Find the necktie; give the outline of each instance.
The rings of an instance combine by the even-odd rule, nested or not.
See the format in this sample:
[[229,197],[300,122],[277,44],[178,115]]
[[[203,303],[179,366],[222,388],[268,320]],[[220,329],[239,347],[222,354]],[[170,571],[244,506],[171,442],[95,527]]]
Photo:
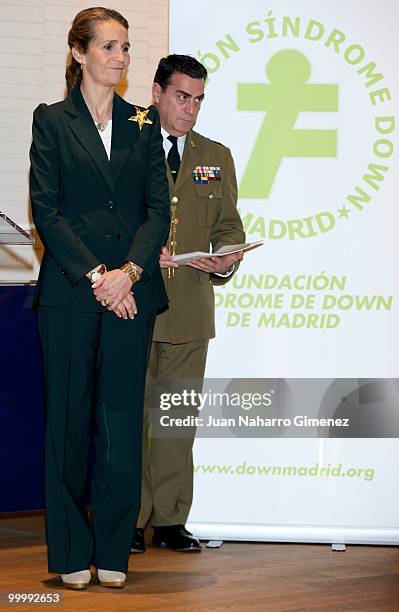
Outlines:
[[180,165],[180,157],[177,146],[177,142],[178,138],[176,136],[169,135],[168,140],[173,144],[168,154],[167,159],[172,176],[174,181],[176,181],[176,179]]

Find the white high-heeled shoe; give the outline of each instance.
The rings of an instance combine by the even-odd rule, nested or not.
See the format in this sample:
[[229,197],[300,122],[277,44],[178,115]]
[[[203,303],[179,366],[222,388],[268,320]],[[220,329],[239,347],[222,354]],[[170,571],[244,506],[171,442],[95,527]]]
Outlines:
[[89,584],[91,579],[91,575],[90,570],[84,570],[66,574],[61,574],[61,577],[64,587],[77,590],[85,589]]
[[109,570],[99,569],[98,567],[97,571],[98,577],[99,583],[100,581],[101,586],[115,588],[123,588],[125,584],[126,578],[126,574],[122,572]]

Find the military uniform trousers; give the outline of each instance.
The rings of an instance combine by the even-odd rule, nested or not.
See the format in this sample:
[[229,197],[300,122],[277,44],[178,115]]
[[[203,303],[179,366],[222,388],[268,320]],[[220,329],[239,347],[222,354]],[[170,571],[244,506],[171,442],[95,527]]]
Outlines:
[[180,379],[195,379],[195,384],[190,385],[197,393],[201,391],[205,369],[208,346],[208,338],[180,344],[174,344],[163,342],[152,342],[149,364],[147,372],[147,387],[144,414],[142,484],[141,507],[136,526],[144,529],[153,511],[153,526],[163,526],[185,524],[191,507],[193,494],[193,465],[192,450],[195,432],[192,428],[192,437],[150,437],[150,395],[149,391],[154,380],[173,380]]
[[[138,312],[134,320],[122,320],[112,313],[78,312],[48,307],[38,306],[39,328],[43,352],[46,398],[46,524],[49,566],[49,572],[68,573],[89,568],[91,564],[104,569],[127,572],[130,544],[140,503],[143,404],[144,398],[145,372],[155,316],[153,311]],[[94,455],[91,479],[91,520],[87,514],[85,504],[85,487],[90,434],[93,429]]]

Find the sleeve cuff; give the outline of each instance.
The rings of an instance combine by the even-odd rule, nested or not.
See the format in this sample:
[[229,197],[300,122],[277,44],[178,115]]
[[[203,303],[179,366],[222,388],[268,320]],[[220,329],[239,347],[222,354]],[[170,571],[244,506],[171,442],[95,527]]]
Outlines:
[[216,273],[215,271],[214,275],[222,278],[226,278],[230,276],[235,270],[235,265],[233,264],[229,271],[223,274],[221,273]]

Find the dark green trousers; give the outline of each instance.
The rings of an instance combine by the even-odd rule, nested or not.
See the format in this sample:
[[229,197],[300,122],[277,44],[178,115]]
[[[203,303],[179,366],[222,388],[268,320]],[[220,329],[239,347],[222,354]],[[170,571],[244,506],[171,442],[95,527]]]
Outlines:
[[[46,522],[49,572],[68,573],[89,568],[91,564],[99,568],[126,572],[132,535],[140,505],[142,428],[145,374],[155,314],[151,311],[138,313],[134,320],[119,319],[112,313],[82,313],[40,306],[38,310],[40,336],[43,350],[46,410]],[[91,487],[91,521],[87,515],[84,495],[90,434],[93,430],[94,454]]]

